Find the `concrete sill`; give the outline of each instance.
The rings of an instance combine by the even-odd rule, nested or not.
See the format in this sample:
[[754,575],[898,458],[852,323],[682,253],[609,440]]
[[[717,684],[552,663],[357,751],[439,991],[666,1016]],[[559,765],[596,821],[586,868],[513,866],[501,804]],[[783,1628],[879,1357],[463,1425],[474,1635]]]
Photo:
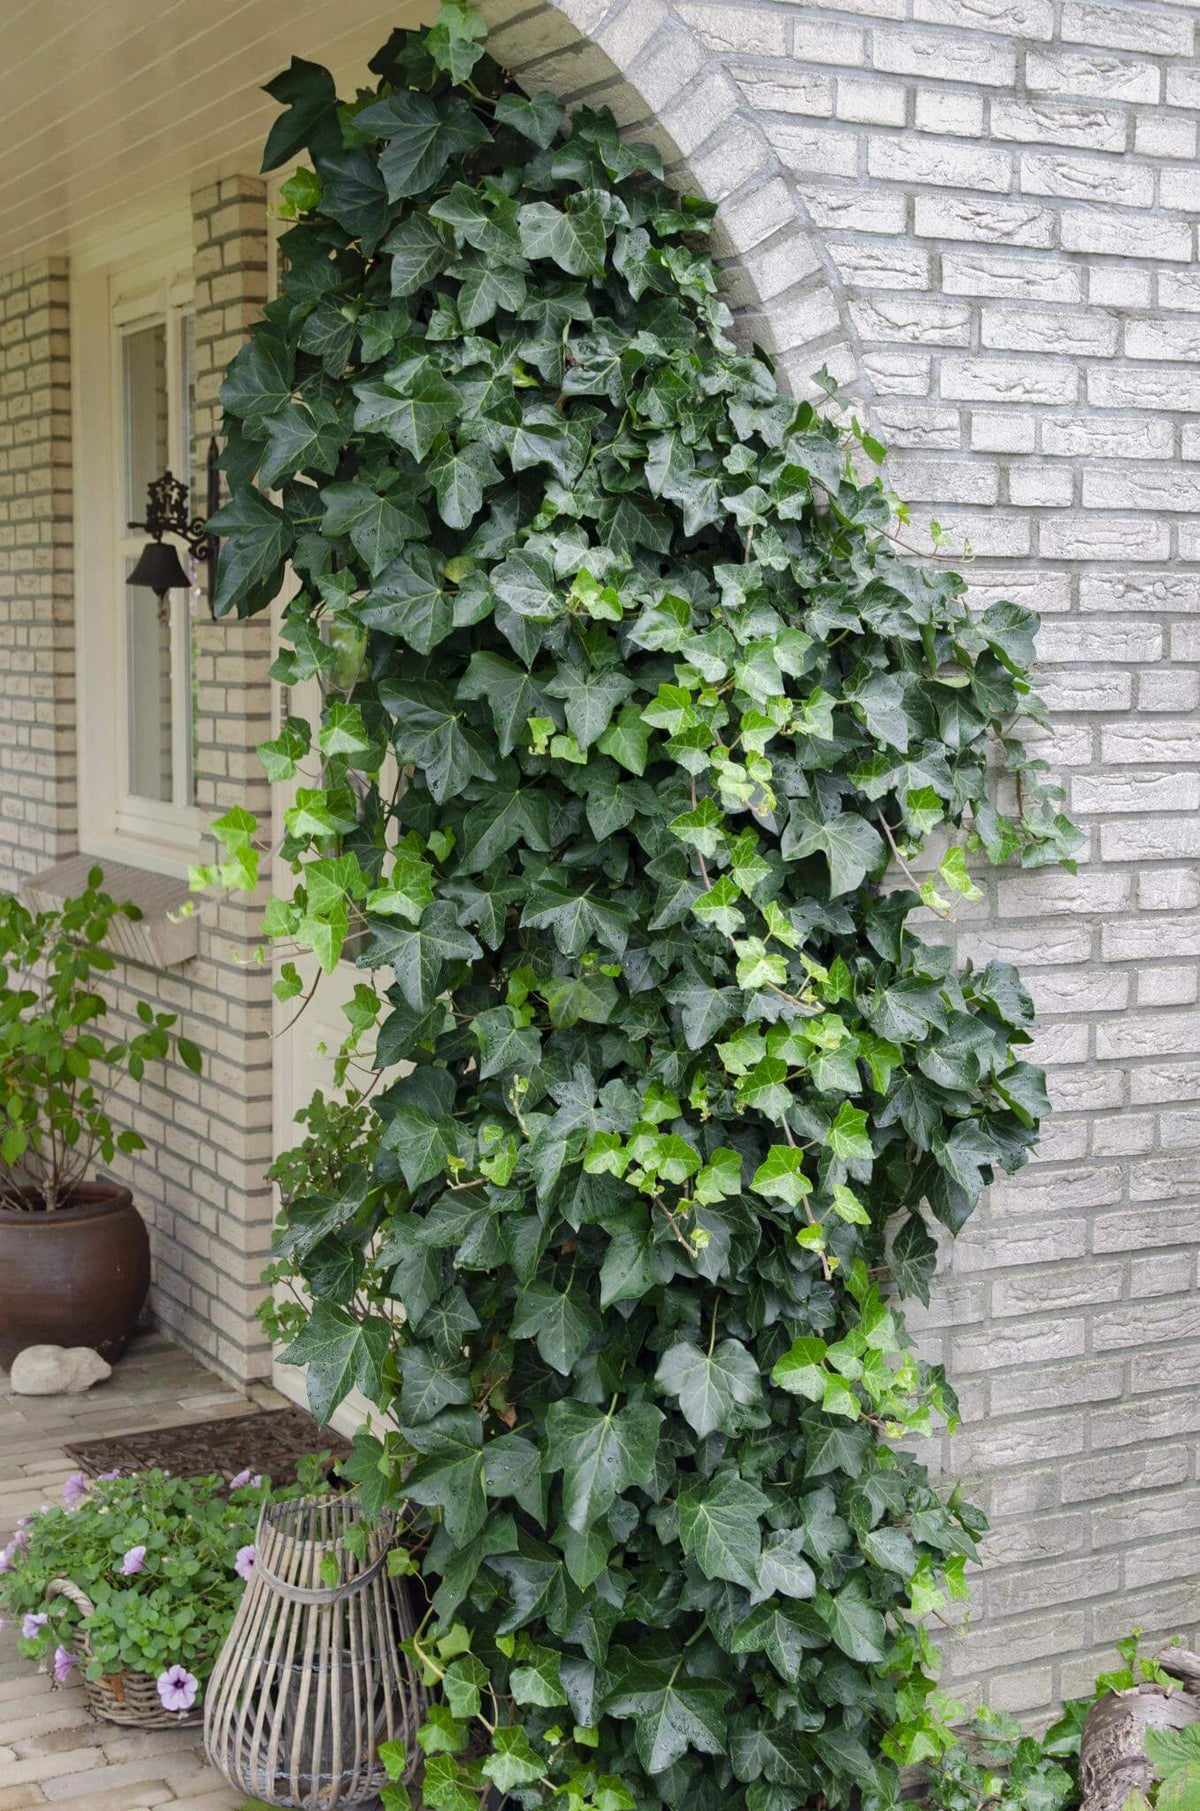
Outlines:
[[180,966],[198,955],[199,928],[196,916],[174,917],[191,897],[186,882],[129,865],[80,854],[69,858],[29,878],[19,890],[31,910],[46,910],[85,887],[88,871],[97,865],[104,870],[103,888],[115,901],[135,904],[143,915],[138,919],[114,918],[107,943],[114,953],[128,961],[157,969]]

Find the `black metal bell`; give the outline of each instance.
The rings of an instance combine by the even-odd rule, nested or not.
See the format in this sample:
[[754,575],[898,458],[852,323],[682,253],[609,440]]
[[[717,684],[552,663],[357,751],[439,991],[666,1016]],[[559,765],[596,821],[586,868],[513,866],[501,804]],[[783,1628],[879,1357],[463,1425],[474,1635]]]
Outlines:
[[191,582],[181,562],[174,544],[161,541],[150,541],[145,546],[132,572],[128,575],[127,584],[151,589],[161,601],[172,590],[189,588]]

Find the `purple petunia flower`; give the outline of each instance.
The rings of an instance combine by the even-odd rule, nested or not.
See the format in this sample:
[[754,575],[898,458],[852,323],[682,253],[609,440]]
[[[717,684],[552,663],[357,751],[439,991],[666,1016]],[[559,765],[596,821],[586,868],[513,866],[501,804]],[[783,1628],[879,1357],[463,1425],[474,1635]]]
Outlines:
[[78,1506],[88,1494],[89,1487],[83,1472],[74,1472],[65,1481],[62,1491],[62,1503],[67,1510],[72,1510]]
[[252,1474],[249,1467],[246,1467],[229,1480],[229,1489],[234,1490],[242,1488],[250,1483]]
[[178,1662],[158,1676],[156,1683],[159,1696],[165,1709],[182,1713],[192,1708],[198,1692],[198,1680]]
[[145,1545],[135,1545],[124,1554],[121,1567],[122,1576],[132,1576],[144,1570],[147,1549]]
[[238,1550],[234,1563],[234,1569],[243,1580],[248,1580],[253,1572],[256,1560],[256,1549],[253,1543],[242,1547]]
[[19,1526],[10,1541],[10,1551],[14,1553],[21,1552],[28,1548],[31,1536],[26,1528]]
[[121,1469],[118,1467],[111,1470],[97,1474],[95,1482],[101,1482],[112,1481],[121,1477]]
[[14,1569],[13,1558],[13,1549],[11,1545],[0,1550],[0,1576]]
[[40,1630],[48,1621],[47,1613],[27,1613],[23,1616],[21,1627],[22,1637],[27,1640],[36,1638]]
[[61,1686],[67,1683],[71,1673],[77,1664],[77,1658],[72,1652],[60,1644],[56,1648],[53,1661],[53,1671],[55,1683]]

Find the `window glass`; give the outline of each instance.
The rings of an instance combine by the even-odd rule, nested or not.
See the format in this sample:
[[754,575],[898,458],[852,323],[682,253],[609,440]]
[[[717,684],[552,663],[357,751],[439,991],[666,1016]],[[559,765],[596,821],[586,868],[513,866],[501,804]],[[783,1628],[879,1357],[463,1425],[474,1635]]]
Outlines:
[[170,462],[170,430],[167,373],[167,339],[165,322],[156,322],[123,335],[123,364],[126,494],[126,525],[144,520],[148,483],[159,477]]
[[[140,586],[126,586],[129,791],[136,796],[170,804],[173,797],[173,766],[172,630],[170,597],[161,608],[155,594]],[[126,559],[126,574],[133,569],[134,560]]]
[[[194,593],[181,587],[161,600],[146,587],[121,584],[125,649],[127,789],[132,798],[185,807],[195,804],[196,712],[194,705]],[[169,470],[190,486],[194,395],[194,318],[171,310],[166,318],[133,327],[121,333],[122,433],[124,453],[124,520],[121,525],[125,557],[121,577],[126,579],[146,541],[145,531],[135,526],[145,521],[148,485]],[[187,571],[190,559],[182,543],[167,541],[175,547]]]

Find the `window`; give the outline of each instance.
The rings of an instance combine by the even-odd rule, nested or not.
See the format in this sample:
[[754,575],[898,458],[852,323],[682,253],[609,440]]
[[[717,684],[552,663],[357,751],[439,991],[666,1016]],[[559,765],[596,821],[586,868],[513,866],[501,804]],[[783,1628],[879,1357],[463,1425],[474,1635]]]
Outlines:
[[[77,631],[80,665],[80,848],[86,853],[182,876],[199,851],[203,815],[197,808],[196,627],[209,608],[199,584],[171,592],[161,603],[152,590],[126,582],[148,538],[144,530],[148,485],[168,471],[189,485],[189,517],[203,513],[203,500],[194,498],[195,349],[189,250],[179,251],[137,264],[83,269],[73,282],[72,317],[76,449]],[[201,579],[183,542],[174,543],[185,569]]]
[[144,809],[147,804],[187,809],[195,804],[194,710],[192,697],[195,590],[172,592],[161,603],[151,591],[125,583],[145,543],[145,533],[133,525],[144,520],[148,485],[168,470],[190,483],[194,410],[193,317],[184,307],[168,302],[162,314],[117,320],[121,474],[118,525],[123,661],[121,696],[124,741],[118,823],[136,834],[162,824],[161,815]]

